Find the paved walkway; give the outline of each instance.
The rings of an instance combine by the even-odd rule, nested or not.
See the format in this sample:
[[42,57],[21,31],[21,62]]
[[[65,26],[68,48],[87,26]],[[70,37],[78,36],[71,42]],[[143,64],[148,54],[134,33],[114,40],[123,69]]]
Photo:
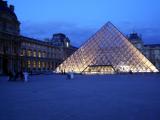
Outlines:
[[0,120],[160,120],[160,75],[157,74],[153,75],[114,75],[92,76],[75,76],[75,80],[67,80],[66,76],[56,75],[45,75],[31,76],[29,82],[26,83],[21,81],[12,82],[8,82],[4,77],[0,77]]

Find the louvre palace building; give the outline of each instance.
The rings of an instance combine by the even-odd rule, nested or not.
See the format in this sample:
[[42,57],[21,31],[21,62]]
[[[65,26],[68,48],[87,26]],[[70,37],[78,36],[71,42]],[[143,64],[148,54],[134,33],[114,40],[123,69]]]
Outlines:
[[144,44],[143,40],[142,40],[141,36],[136,33],[133,33],[127,36],[127,37],[130,42],[144,54],[156,67],[156,69],[157,67],[159,71],[160,69],[160,44]]
[[133,33],[126,37],[122,35],[116,27],[110,23],[108,23],[103,27],[85,43],[79,49],[71,45],[68,37],[62,33],[53,34],[52,39],[45,41],[35,39],[24,36],[20,34],[20,23],[14,11],[14,5],[8,5],[6,1],[0,0],[0,74],[6,74],[10,72],[16,72],[26,71],[36,73],[50,72],[55,70],[59,72],[66,70],[66,72],[73,71],[79,73],[84,72],[88,73],[89,72],[102,71],[102,73],[112,73],[113,71],[130,72],[128,71],[143,72],[157,72],[160,68],[160,44],[145,45],[142,40],[137,33]]
[[74,52],[77,48],[73,46],[70,44],[70,40],[63,34],[62,33],[54,34],[51,40],[45,41],[35,39],[23,36],[20,33],[20,23],[14,11],[14,7],[13,5],[9,5],[8,6],[7,1],[0,0],[0,74],[6,74],[11,71],[12,72],[17,72],[24,71],[41,73],[42,72],[47,72],[55,70],[56,67],[69,56]]

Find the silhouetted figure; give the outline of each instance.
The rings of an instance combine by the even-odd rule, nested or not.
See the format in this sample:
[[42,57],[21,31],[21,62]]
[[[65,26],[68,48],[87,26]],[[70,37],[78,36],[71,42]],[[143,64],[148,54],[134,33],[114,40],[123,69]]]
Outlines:
[[27,82],[28,82],[28,72],[23,72],[24,77],[24,81]]
[[66,74],[64,69],[64,76]]
[[15,75],[15,79],[16,81],[19,77],[19,73],[18,71]]
[[73,79],[74,77],[74,75],[73,70],[71,73],[70,71],[67,75],[68,79]]
[[16,75],[15,71],[12,72],[13,76],[13,81],[17,80],[16,79]]
[[63,70],[61,70],[61,74],[63,75]]
[[133,74],[133,73],[130,69],[129,74]]
[[22,70],[20,73],[20,79],[23,80],[24,80],[24,76]]
[[10,70],[8,73],[9,78],[8,81],[12,81],[13,79],[13,74]]
[[67,73],[67,78],[70,79],[70,73]]

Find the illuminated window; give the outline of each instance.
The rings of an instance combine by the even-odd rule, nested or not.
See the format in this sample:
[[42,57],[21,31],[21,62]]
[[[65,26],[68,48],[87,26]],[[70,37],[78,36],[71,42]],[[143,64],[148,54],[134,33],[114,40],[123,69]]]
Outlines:
[[31,62],[32,61],[28,60],[28,68],[32,67],[31,66]]
[[25,51],[24,48],[21,52],[21,56],[25,56]]
[[66,47],[69,47],[69,43],[67,41],[66,43]]
[[41,68],[41,63],[42,62],[38,61],[38,68]]
[[31,56],[31,50],[28,50],[27,52],[27,56]]
[[36,61],[33,61],[33,67],[36,68]]
[[33,54],[34,57],[36,57],[36,51],[34,51]]
[[41,57],[41,52],[39,51],[38,53],[38,57]]

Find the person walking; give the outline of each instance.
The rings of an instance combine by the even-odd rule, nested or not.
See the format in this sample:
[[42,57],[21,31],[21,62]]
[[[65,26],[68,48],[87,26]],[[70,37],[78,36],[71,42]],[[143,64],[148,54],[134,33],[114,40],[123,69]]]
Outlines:
[[28,82],[28,72],[23,72],[24,77],[24,81],[27,82]]

